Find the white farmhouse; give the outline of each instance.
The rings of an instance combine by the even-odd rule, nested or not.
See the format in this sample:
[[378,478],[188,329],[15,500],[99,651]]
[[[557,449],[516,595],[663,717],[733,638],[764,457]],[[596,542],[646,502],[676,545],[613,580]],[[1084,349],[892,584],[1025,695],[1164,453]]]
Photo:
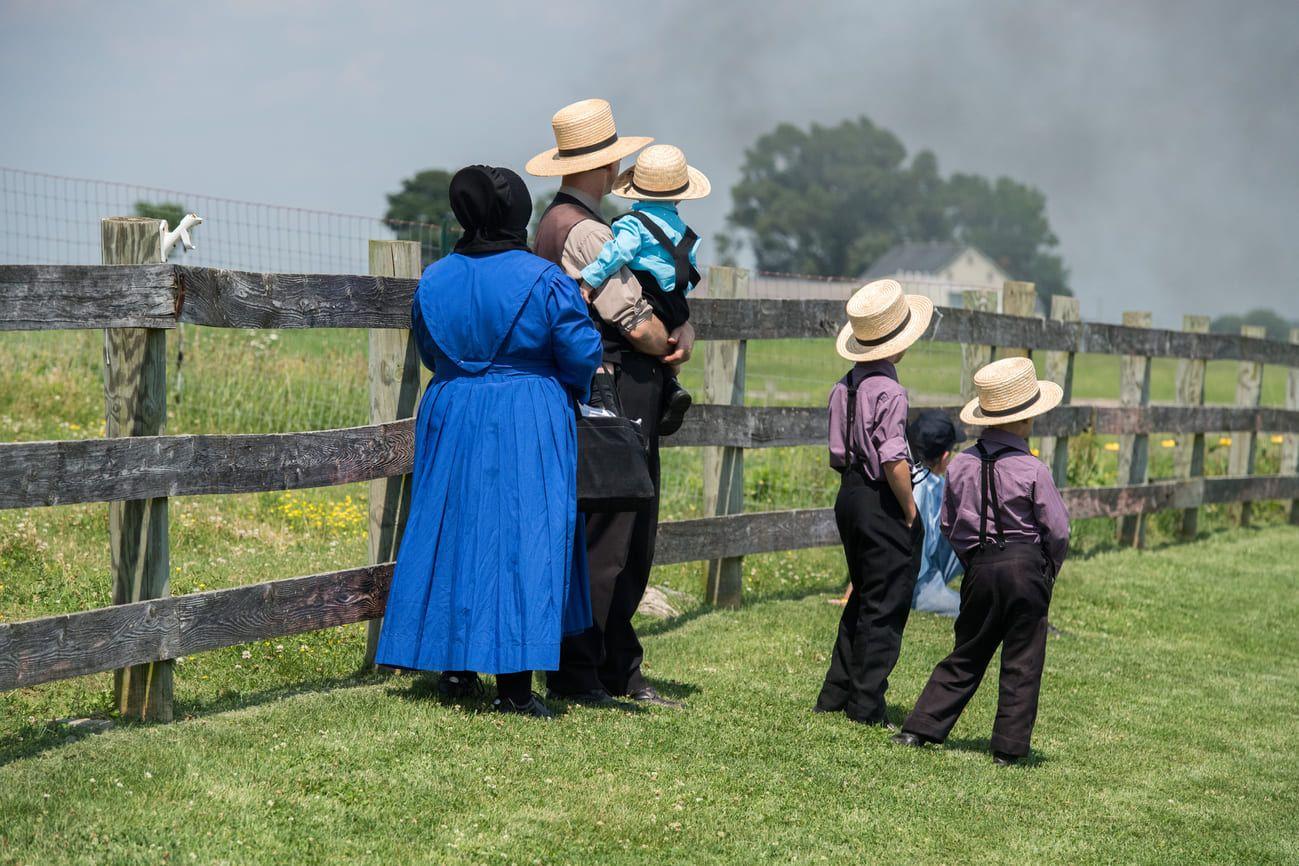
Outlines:
[[878,259],[860,278],[864,281],[891,278],[902,284],[904,292],[928,296],[938,305],[960,307],[963,290],[974,289],[996,292],[997,298],[996,309],[1001,310],[1002,287],[1009,276],[984,253],[971,245],[955,242],[905,242],[894,246]]

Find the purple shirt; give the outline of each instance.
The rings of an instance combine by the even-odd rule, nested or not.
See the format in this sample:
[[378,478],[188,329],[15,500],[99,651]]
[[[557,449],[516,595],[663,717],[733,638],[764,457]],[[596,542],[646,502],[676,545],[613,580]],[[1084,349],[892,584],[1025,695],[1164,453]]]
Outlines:
[[[906,433],[908,406],[906,390],[898,383],[896,369],[892,363],[882,360],[856,363],[855,368],[867,372],[880,372],[884,374],[862,379],[857,390],[857,402],[853,435],[854,453],[860,462],[867,479],[882,480],[882,464],[907,459],[909,454]],[[848,383],[851,372],[834,385],[829,396],[829,446],[831,466],[838,469],[846,467],[848,462],[845,435]]]
[[[1047,467],[1030,453],[1028,444],[1024,439],[1001,430],[988,428],[979,437],[989,455],[1008,445],[1016,450],[1001,457],[994,464],[996,491],[1000,502],[1003,534],[1006,541],[1043,544],[1052,574],[1058,574],[1066,556],[1070,531],[1067,510]],[[966,563],[979,544],[979,512],[981,500],[981,460],[973,448],[954,456],[949,466],[940,529]],[[995,521],[990,507],[987,517],[986,531],[990,540],[995,538]]]

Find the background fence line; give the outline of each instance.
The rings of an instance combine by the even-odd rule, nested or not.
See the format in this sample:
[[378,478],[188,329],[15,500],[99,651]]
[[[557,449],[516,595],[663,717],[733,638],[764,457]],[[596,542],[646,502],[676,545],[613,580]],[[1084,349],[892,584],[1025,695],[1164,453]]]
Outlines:
[[[369,426],[278,434],[161,435],[164,419],[106,429],[108,439],[0,444],[0,508],[102,500],[121,503],[121,513],[161,514],[151,535],[142,519],[111,538],[120,588],[113,607],[0,625],[0,690],[109,669],[124,669],[123,715],[164,720],[172,713],[161,664],[180,654],[381,617],[401,524],[413,449],[412,421],[420,369],[409,339],[409,309],[420,261],[416,242],[375,241],[367,275],[256,272],[160,264],[108,266],[0,265],[0,330],[105,329],[110,345],[128,335],[132,346],[183,324],[230,328],[369,328]],[[1066,312],[1045,321],[1016,300],[1031,297],[1031,285],[1007,286],[1008,313],[981,312],[977,295],[964,309],[942,309],[935,339],[965,345],[966,380],[975,365],[999,354],[1047,351],[1056,375],[1068,377],[1069,357],[1081,351],[1133,356],[1147,365],[1124,373],[1130,405],[1065,405],[1039,420],[1038,432],[1058,440],[1091,431],[1146,438],[1153,431],[1299,434],[1299,342],[1073,321]],[[704,446],[713,457],[705,481],[707,517],[663,523],[658,542],[659,564],[707,560],[709,601],[718,606],[737,606],[742,596],[743,555],[838,544],[832,508],[743,512],[744,449],[820,444],[824,437],[824,408],[746,406],[746,346],[754,340],[823,338],[842,327],[842,303],[834,300],[747,300],[748,273],[715,267],[709,276],[715,295],[697,300],[692,315],[702,338],[706,403],[697,407],[667,446]],[[168,599],[165,578],[146,581],[149,561],[166,563],[165,498],[177,495],[278,490],[371,480],[371,560],[370,566]],[[1133,485],[1065,488],[1065,498],[1075,518],[1140,516],[1156,510],[1265,499],[1299,501],[1299,467],[1292,447],[1278,475],[1254,476],[1248,460],[1239,476],[1205,478],[1192,459],[1179,479],[1149,483],[1129,465]],[[1238,406],[1149,405],[1148,358],[1156,356],[1291,367],[1291,390],[1286,409],[1261,408],[1253,390],[1241,389]],[[139,405],[155,398],[162,365],[123,342],[124,365],[110,351],[106,390],[109,406]],[[128,246],[137,262],[152,257],[157,221],[105,220],[105,239],[122,227],[144,229]],[[105,253],[105,260],[133,260],[125,253]],[[137,669],[142,687],[134,698],[131,683]]]

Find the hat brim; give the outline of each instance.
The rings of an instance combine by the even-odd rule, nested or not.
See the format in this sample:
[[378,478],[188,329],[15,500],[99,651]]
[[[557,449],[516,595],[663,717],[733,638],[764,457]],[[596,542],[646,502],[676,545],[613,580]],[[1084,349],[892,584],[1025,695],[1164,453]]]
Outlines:
[[622,172],[617,178],[611,191],[613,195],[627,199],[647,201],[684,201],[704,198],[711,193],[711,183],[703,173],[691,166],[687,166],[688,183],[685,190],[672,194],[655,194],[636,188],[633,183],[635,166],[632,166]]
[[836,350],[841,357],[853,361],[869,361],[886,359],[906,349],[922,336],[928,328],[933,316],[933,302],[926,295],[904,295],[910,310],[910,320],[904,330],[883,344],[866,346],[858,342],[850,322],[843,327],[836,340]]
[[1059,406],[1063,398],[1063,388],[1056,383],[1048,380],[1038,380],[1039,395],[1032,404],[1021,411],[1008,415],[991,416],[984,413],[977,398],[964,405],[959,417],[962,423],[973,426],[992,426],[1012,423],[1041,415]]
[[525,166],[525,171],[532,176],[541,177],[554,177],[583,172],[602,167],[625,158],[653,142],[653,137],[633,136],[624,136],[608,146],[593,152],[576,156],[560,156],[558,147],[552,148],[532,158]]

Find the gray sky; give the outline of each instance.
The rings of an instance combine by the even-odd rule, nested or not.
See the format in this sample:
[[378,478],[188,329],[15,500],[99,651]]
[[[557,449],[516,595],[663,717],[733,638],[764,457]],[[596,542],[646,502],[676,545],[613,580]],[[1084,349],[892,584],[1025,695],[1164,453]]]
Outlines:
[[1263,0],[1058,1],[1052,0],[909,0],[761,2],[663,0],[633,5],[555,0],[546,3],[292,2],[122,3],[0,0],[0,165],[174,188],[213,195],[377,215],[400,178],[422,168],[488,162],[517,167],[550,143],[549,118],[564,103],[596,94],[611,99],[622,131],[677,144],[714,180],[715,196],[683,211],[703,234],[721,229],[745,146],[780,121],[833,123],[862,113],[898,134],[910,150],[933,149],[943,169],[1007,175],[1042,188],[1086,317],[1115,320],[1123,309],[1152,309],[1159,323],[1177,326],[1183,312],[1218,314],[1266,304],[1299,319],[1299,3]]

